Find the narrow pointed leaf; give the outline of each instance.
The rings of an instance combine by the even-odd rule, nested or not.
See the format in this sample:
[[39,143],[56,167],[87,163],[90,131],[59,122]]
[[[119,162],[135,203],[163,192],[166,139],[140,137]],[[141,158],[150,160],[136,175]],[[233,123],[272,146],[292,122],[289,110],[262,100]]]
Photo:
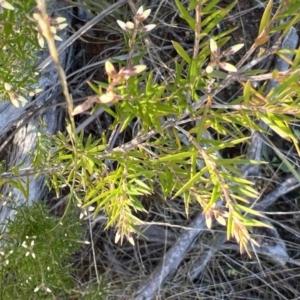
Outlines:
[[247,82],[244,86],[243,93],[244,101],[243,101],[245,105],[248,105],[249,103],[249,101],[251,93],[251,84],[248,80]]
[[195,174],[187,183],[182,186],[172,198],[173,199],[177,197],[186,191],[191,187],[192,187],[197,180],[203,175],[203,170],[201,170],[201,171]]
[[265,28],[269,26],[270,24],[271,15],[273,6],[273,0],[269,0],[269,1],[266,7],[262,17],[261,20],[258,33],[258,36],[260,36]]
[[231,238],[233,229],[232,214],[231,212],[228,213],[227,224],[227,240],[229,240]]
[[172,43],[177,53],[189,64],[190,64],[191,59],[187,53],[180,44],[174,41],[172,41]]
[[238,204],[234,204],[234,208],[235,207],[241,210],[250,214],[255,215],[260,217],[264,216],[261,213],[248,207]]
[[195,29],[195,22],[194,18],[191,17],[189,13],[182,4],[180,0],[175,0],[176,4],[177,7],[180,12],[180,17],[184,19],[189,25],[192,30],[194,31]]

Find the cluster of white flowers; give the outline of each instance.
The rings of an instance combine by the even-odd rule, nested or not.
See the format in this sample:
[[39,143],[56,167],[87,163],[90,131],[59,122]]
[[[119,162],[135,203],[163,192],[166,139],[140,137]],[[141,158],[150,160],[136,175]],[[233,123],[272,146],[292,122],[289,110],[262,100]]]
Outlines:
[[[133,30],[138,29],[140,23],[146,20],[150,14],[151,13],[151,9],[144,10],[143,6],[141,6],[136,13],[134,18],[134,22],[131,22],[129,21],[125,23],[123,21],[117,20],[118,25],[125,31],[127,31],[129,32]],[[148,32],[155,28],[157,26],[154,24],[149,24],[142,27],[142,31],[147,32]]]
[[0,254],[2,257],[2,259],[0,260],[4,261],[4,264],[7,265],[9,264],[9,261],[8,257],[13,253],[13,250],[11,250],[7,253],[3,253],[5,252],[1,251]]
[[[50,26],[50,30],[53,35],[53,38],[58,41],[62,41],[62,40],[57,34],[56,36],[57,31],[61,30],[68,26],[68,25],[66,22],[66,18],[61,17],[57,17],[55,18],[50,18],[48,19]],[[39,23],[37,27],[38,33],[38,35],[37,36],[39,44],[41,48],[44,48],[45,42],[43,36],[44,34],[41,29]],[[36,8],[34,14],[33,12],[33,17],[38,23],[40,19],[40,13],[39,8]]]
[[[92,107],[95,102],[102,103],[100,104],[116,103],[124,99],[120,95],[116,93],[114,89],[116,86],[121,84],[131,76],[137,75],[142,72],[146,69],[146,65],[137,65],[133,66],[131,65],[124,67],[117,71],[114,66],[109,60],[105,64],[105,69],[107,74],[111,81],[105,93],[104,93],[99,96],[93,96],[89,97],[86,101],[79,105],[73,110],[72,115],[76,115],[85,111]],[[132,22],[129,21],[125,23],[124,21],[117,20],[118,25],[125,31],[130,35],[133,40],[135,39],[137,33],[149,32],[157,26],[154,24],[149,24],[141,27],[141,23],[147,19],[151,13],[151,9],[144,10],[142,5],[137,11]],[[80,219],[88,215],[87,209],[82,209],[80,204],[79,206],[82,210],[82,213],[80,215]]]
[[46,287],[45,284],[40,284],[42,285],[38,286],[34,289],[35,294],[37,292],[41,289],[45,290],[46,292],[51,293],[52,292],[50,288]]
[[79,218],[81,221],[84,217],[88,217],[88,212],[91,212],[95,210],[95,207],[91,206],[87,207],[82,207],[82,203],[79,202],[77,205],[77,208],[78,206],[81,210],[80,216]]
[[15,107],[19,107],[19,101],[23,107],[27,102],[27,99],[21,95],[16,94],[18,93],[13,92],[12,87],[10,84],[5,82],[4,85],[5,90],[6,92],[9,96],[10,100]]
[[[35,259],[36,257],[35,253],[33,251],[34,246],[35,242],[34,240],[36,237],[37,236],[33,236],[31,241],[30,244],[27,244],[27,241],[23,241],[22,245],[21,246],[28,250],[25,255],[26,257],[30,255]],[[26,236],[26,239],[28,239],[31,237]]]

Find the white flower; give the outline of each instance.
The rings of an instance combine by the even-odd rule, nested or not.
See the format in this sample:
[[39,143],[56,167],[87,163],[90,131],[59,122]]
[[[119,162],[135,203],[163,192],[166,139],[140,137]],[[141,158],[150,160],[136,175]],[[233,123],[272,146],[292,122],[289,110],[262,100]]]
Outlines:
[[143,27],[143,31],[148,32],[152,30],[156,27],[156,24],[149,24]]
[[82,217],[88,216],[88,212],[90,212],[94,210],[95,208],[91,206],[87,208],[82,208],[80,204],[78,205],[77,206],[81,208],[80,219],[80,220],[84,218]]
[[146,19],[147,19],[151,12],[151,9],[148,9],[144,11],[143,6],[141,6],[138,10],[135,16],[135,17],[138,21],[142,22]]
[[6,1],[4,0],[0,0],[0,6],[3,8],[10,10],[14,10],[14,7]]
[[31,255],[35,260],[36,256],[35,253],[33,251],[34,244],[34,240],[32,240],[29,247],[29,245],[27,245],[26,241],[23,241],[22,245],[21,246],[27,249],[28,249],[28,250],[25,255],[26,257],[29,256],[30,253]]
[[130,22],[123,23],[125,22],[118,20],[117,21],[118,25],[125,31],[129,31],[134,29],[134,23]]
[[80,220],[84,219],[82,218],[87,215],[86,211],[82,212],[81,211],[79,218]]

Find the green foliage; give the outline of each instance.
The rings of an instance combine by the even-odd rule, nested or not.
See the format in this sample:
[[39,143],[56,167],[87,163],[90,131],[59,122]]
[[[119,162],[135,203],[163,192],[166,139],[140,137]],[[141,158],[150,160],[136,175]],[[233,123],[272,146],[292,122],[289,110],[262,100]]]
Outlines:
[[[254,226],[268,226],[253,218],[260,214],[247,206],[249,198],[257,198],[258,194],[250,181],[241,178],[240,165],[259,163],[240,157],[226,159],[219,156],[218,151],[231,148],[246,141],[245,130],[263,130],[257,125],[259,120],[263,120],[271,129],[285,139],[292,140],[298,150],[297,140],[289,126],[289,115],[299,115],[298,97],[289,86],[298,81],[298,69],[294,65],[293,74],[281,78],[281,84],[268,95],[264,96],[264,86],[256,91],[249,83],[244,83],[243,97],[236,98],[226,105],[214,107],[213,91],[219,88],[218,78],[229,78],[230,73],[238,71],[238,67],[228,63],[230,56],[242,48],[242,44],[226,47],[231,30],[216,35],[214,30],[218,24],[234,6],[234,2],[224,9],[204,3],[191,1],[189,7],[185,7],[180,1],[176,1],[180,15],[195,33],[197,37],[192,56],[177,42],[173,42],[173,46],[182,60],[175,63],[175,75],[174,80],[163,84],[153,82],[153,73],[137,65],[138,59],[132,56],[133,50],[143,48],[142,31],[150,31],[155,25],[142,28],[138,16],[143,19],[147,17],[149,12],[139,10],[133,21],[125,22],[118,20],[118,25],[126,32],[129,60],[125,66],[118,62],[118,68],[110,62],[106,62],[106,71],[109,78],[108,84],[103,82],[89,83],[97,94],[74,110],[74,115],[90,108],[93,104],[105,106],[105,111],[113,116],[114,122],[109,130],[99,140],[93,140],[91,136],[86,139],[82,134],[76,138],[76,152],[67,137],[60,133],[53,139],[51,155],[46,161],[42,153],[38,156],[39,164],[54,170],[59,165],[64,166],[60,172],[52,172],[52,184],[57,190],[64,185],[70,187],[72,196],[85,213],[91,205],[97,214],[104,212],[108,217],[107,227],[112,226],[117,227],[116,241],[126,236],[133,244],[131,233],[137,231],[136,226],[141,223],[137,216],[137,212],[145,212],[139,197],[160,191],[166,198],[182,197],[186,207],[186,215],[191,201],[197,201],[203,209],[209,228],[213,217],[221,224],[227,227],[227,238],[233,237],[239,242],[242,251],[246,250],[251,239],[248,229]],[[110,143],[110,134],[116,130],[121,133],[129,129],[135,119],[140,120],[136,126],[136,136],[131,142],[113,149]],[[259,30],[258,38],[268,38],[272,25],[282,18],[287,7],[280,6],[271,21],[268,4]],[[253,44],[254,49],[261,44],[262,40]],[[106,104],[114,104],[115,110],[111,110]],[[209,132],[214,132],[218,138],[212,138]],[[195,17],[191,17],[190,10],[194,10]],[[189,123],[189,130],[184,128],[185,123]],[[254,101],[259,101],[259,105],[253,106]],[[224,205],[220,209],[221,200]],[[290,22],[285,26],[291,26]]]
[[[1,237],[0,267],[1,285],[0,299],[39,299],[43,296],[45,299],[78,297],[86,299],[101,299],[105,294],[105,286],[101,284],[79,287],[73,274],[75,270],[69,261],[74,253],[81,249],[84,230],[82,225],[79,221],[78,211],[71,208],[66,211],[64,218],[60,219],[48,214],[46,207],[42,204],[37,204],[30,208],[18,208],[14,222],[9,220],[6,225],[7,231]],[[11,0],[9,4],[2,1],[1,18],[1,52],[0,56],[1,76],[0,92],[3,100],[10,99],[14,105],[18,106],[16,100],[22,100],[21,95],[27,95],[32,91],[38,79],[36,68],[38,50],[40,50],[41,38],[37,39],[38,31],[36,22],[30,18],[33,9],[36,5],[36,1]],[[11,168],[12,175],[7,179],[1,178],[1,185],[7,184],[20,190],[27,199],[28,195],[28,179],[20,179],[20,171],[21,165]],[[39,166],[39,156],[44,154],[48,146],[42,147],[44,143],[49,142],[44,135],[37,152],[32,154],[34,166]],[[62,21],[49,20],[55,24]]]
[[[68,299],[75,295],[85,295],[83,299],[89,299],[91,293],[99,299],[101,299],[99,292],[94,286],[93,290],[80,291],[76,289],[77,284],[72,274],[75,270],[69,262],[71,255],[80,250],[84,241],[82,240],[84,235],[82,224],[80,224],[76,211],[69,209],[62,220],[48,213],[45,204],[39,203],[30,208],[26,207],[18,208],[14,221],[9,220],[7,223],[7,231],[1,238],[0,267],[0,299],[7,299],[48,299],[59,298]],[[104,286],[100,285],[104,296]]]
[[[33,91],[38,80],[38,74],[36,70],[36,64],[38,59],[37,52],[40,48],[38,44],[37,37],[36,23],[28,17],[31,10],[37,3],[33,0],[12,0],[8,2],[13,6],[14,10],[8,9],[2,9],[0,13],[1,17],[0,34],[0,45],[1,49],[0,54],[0,63],[1,67],[0,78],[0,92],[3,100],[9,100],[14,101],[14,99]],[[4,84],[10,84],[9,88]]]
[[[300,19],[299,6],[294,0],[288,5],[282,4],[271,15],[272,1],[266,7],[255,42],[239,64],[233,66],[229,57],[242,48],[241,44],[226,47],[230,40],[229,35],[234,29],[219,34],[215,29],[218,23],[222,21],[234,6],[236,1],[222,9],[215,5],[217,1],[191,1],[187,7],[180,1],[175,0],[181,18],[195,34],[194,50],[192,54],[176,41],[172,44],[181,59],[175,62],[175,77],[166,83],[153,82],[153,72],[138,64],[142,55],[134,57],[134,50],[145,48],[142,37],[155,27],[154,23],[145,26],[141,23],[151,14],[148,10],[139,9],[132,21],[116,20],[124,33],[129,55],[127,63],[107,61],[105,67],[109,82],[89,82],[96,94],[74,109],[73,115],[100,106],[115,119],[113,123],[98,141],[89,136],[59,133],[51,138],[41,134],[37,152],[33,154],[33,163],[39,172],[47,170],[49,182],[58,194],[61,188],[68,188],[72,199],[82,210],[82,216],[89,210],[108,215],[107,227],[117,227],[116,241],[125,237],[133,243],[132,232],[137,232],[136,226],[142,222],[138,217],[139,212],[146,212],[141,202],[141,196],[159,192],[167,199],[181,197],[185,204],[186,215],[191,202],[198,202],[202,208],[209,228],[214,217],[221,225],[227,226],[227,237],[236,239],[242,249],[247,251],[249,242],[253,242],[248,229],[254,226],[268,226],[253,217],[261,215],[247,206],[249,198],[256,199],[259,193],[253,188],[253,183],[243,178],[239,168],[241,164],[262,163],[247,160],[243,157],[221,158],[218,152],[245,143],[251,130],[264,131],[258,125],[260,119],[285,140],[292,141],[299,154],[298,142],[289,124],[292,117],[299,117],[299,65],[300,49],[296,50],[291,70],[285,73],[273,72],[268,79],[276,79],[281,83],[266,96],[265,85],[256,90],[250,83],[263,70],[253,70],[249,73],[239,71],[249,56],[260,46],[268,41],[271,33],[280,32],[282,38],[289,28]],[[214,96],[228,84],[238,82],[244,87],[243,94],[227,103],[218,103]],[[114,145],[115,135],[126,131],[135,133],[131,141],[120,146]],[[294,175],[296,172],[283,155],[277,154]],[[285,53],[282,49],[278,54],[284,58]],[[285,22],[278,27],[274,27],[279,21]],[[288,10],[290,19],[286,20]],[[136,121],[133,131],[131,125]],[[289,5],[295,7],[292,12]]]

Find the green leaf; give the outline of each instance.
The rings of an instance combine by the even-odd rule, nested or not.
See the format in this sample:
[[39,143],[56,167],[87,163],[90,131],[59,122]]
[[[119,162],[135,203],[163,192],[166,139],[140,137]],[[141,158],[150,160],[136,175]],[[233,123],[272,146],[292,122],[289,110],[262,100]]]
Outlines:
[[153,72],[149,72],[148,79],[146,81],[146,95],[152,95],[153,89]]
[[238,192],[236,193],[242,194],[246,196],[251,198],[255,198],[259,196],[259,193],[254,189],[248,186],[244,186],[240,185],[241,186],[235,186],[231,185],[230,188],[233,192]]
[[290,171],[300,183],[300,176],[299,174],[294,168],[291,164],[281,152],[275,145],[272,145],[272,148],[280,158],[282,161]]
[[[199,0],[192,0],[188,1],[191,2],[189,4],[188,11],[194,10],[197,6],[199,4]],[[202,1],[203,3],[203,0]]]
[[295,1],[297,2],[291,5],[291,4],[288,5],[286,10],[281,14],[280,15],[279,17],[285,18],[287,17],[291,17],[292,15],[299,14],[300,7],[300,3],[299,1]]
[[214,78],[225,79],[228,75],[227,73],[217,70],[213,70],[209,75],[209,76]]
[[230,212],[228,213],[227,222],[227,240],[229,240],[231,238],[233,229],[232,214],[232,212]]
[[193,186],[196,181],[206,172],[207,168],[203,168],[200,172],[196,173],[193,177],[180,188],[172,198],[173,199],[177,197],[186,191]]
[[[95,213],[96,216],[103,207],[104,207],[109,203],[114,203],[115,198],[116,196],[116,199],[120,192],[119,190],[113,190],[115,191],[111,191],[110,195],[103,199],[104,200],[98,201],[97,197],[92,200],[84,205],[84,207],[88,207],[91,204],[97,201],[97,206],[94,213]],[[118,212],[116,212],[115,215],[115,219],[119,218],[120,216]],[[107,227],[109,227],[108,223],[107,222]]]
[[271,91],[267,96],[268,99],[269,97],[272,101],[273,103],[273,98],[277,99],[277,95],[283,92],[293,83],[297,83],[299,79],[299,75],[300,74],[296,73],[289,76],[281,83],[272,90]]
[[99,88],[92,83],[93,82],[87,81],[87,83],[96,94],[99,95],[100,94],[99,89]]
[[[203,26],[202,30],[202,34],[210,34],[210,33],[213,29],[217,27],[217,26],[226,16],[230,11],[236,4],[236,1],[231,1],[233,2],[224,9],[215,11],[204,19],[201,24]],[[218,43],[219,47],[223,46],[222,45]],[[208,24],[207,25],[207,26],[204,25]]]
[[6,9],[13,10],[14,10],[14,8],[11,4],[4,0],[2,1],[1,2],[1,6]]
[[[223,166],[229,165],[233,164],[231,165],[249,164],[266,164],[266,162],[253,160],[245,159],[241,159],[238,157],[231,159],[224,159],[218,158],[214,160],[216,163]],[[250,182],[243,179],[241,180],[245,180],[245,182],[250,183]]]
[[262,17],[261,20],[258,33],[258,36],[260,36],[265,28],[269,26],[270,24],[271,15],[273,6],[273,0],[269,0],[269,1],[265,9]]
[[[160,104],[158,102],[164,94],[166,87],[163,85],[159,85],[161,86],[155,86],[154,90],[153,91],[154,95],[151,98],[150,103],[153,102],[156,104]],[[163,104],[162,102],[161,104]]]
[[10,185],[16,189],[17,189],[22,193],[25,198],[27,198],[28,192],[24,187],[21,181],[17,180],[19,181],[9,181],[9,185]]
[[125,120],[124,120],[120,129],[120,133],[122,133],[128,126],[134,117],[135,117],[134,114],[129,114]]
[[59,198],[60,193],[59,192],[59,185],[58,181],[57,176],[54,172],[52,176],[52,180],[51,182],[52,186],[54,189],[56,193],[56,197]]
[[191,63],[189,65],[189,81],[192,86],[195,84],[196,79],[199,75],[199,72],[198,63],[197,59],[192,58],[191,61]]
[[244,105],[249,105],[249,103],[251,92],[251,84],[248,80],[244,87],[243,92],[243,99],[244,101],[243,100]]
[[86,166],[89,173],[89,174],[93,174],[94,172],[94,168],[95,164],[94,161],[87,156],[86,159]]
[[105,112],[112,116],[113,118],[117,120],[119,119],[117,115],[108,105],[98,104],[97,107],[99,108],[101,106]]
[[204,213],[205,212],[211,208],[214,203],[216,203],[216,201],[220,198],[221,194],[221,192],[220,185],[216,184],[215,184],[213,188],[213,190],[211,194],[210,200],[209,202],[204,209]]
[[142,181],[136,178],[135,177],[134,182],[141,187],[146,191],[149,193],[151,192],[151,188]]
[[189,64],[190,64],[191,60],[191,59],[187,53],[180,44],[174,41],[171,41],[177,53]]
[[271,229],[273,228],[272,226],[260,221],[253,219],[245,218],[241,218],[242,223],[244,226],[251,227],[266,227]]
[[190,27],[194,32],[195,28],[195,22],[194,18],[192,18],[189,14],[189,12],[185,9],[180,0],[175,0],[176,4],[177,7],[180,12],[180,17],[183,18],[189,25]]
[[271,113],[267,113],[267,115],[262,114],[264,113],[259,113],[259,116],[261,120],[279,135],[284,139],[289,140],[294,140],[295,138],[292,132],[287,124],[285,124],[285,122],[275,115]]
[[[180,83],[183,75],[183,71],[186,65],[185,61],[183,60],[178,64],[179,63],[175,61],[175,69],[176,75],[174,83],[175,90],[174,88],[173,92],[174,92],[178,90],[178,86]],[[169,88],[170,88],[170,86],[166,87]]]
[[203,7],[202,11],[201,12],[202,15],[211,13],[216,6],[218,4],[219,0],[211,0],[213,1],[209,1],[209,3]]
[[290,28],[299,22],[300,18],[300,14],[298,12],[298,14],[294,16],[291,20],[285,23],[286,26],[285,27],[282,33],[283,38],[288,32],[289,32]]
[[182,162],[183,159],[189,158],[193,155],[198,153],[198,151],[190,151],[188,152],[183,152],[175,154],[168,155],[161,157],[156,160],[159,162],[166,162],[177,161]]

